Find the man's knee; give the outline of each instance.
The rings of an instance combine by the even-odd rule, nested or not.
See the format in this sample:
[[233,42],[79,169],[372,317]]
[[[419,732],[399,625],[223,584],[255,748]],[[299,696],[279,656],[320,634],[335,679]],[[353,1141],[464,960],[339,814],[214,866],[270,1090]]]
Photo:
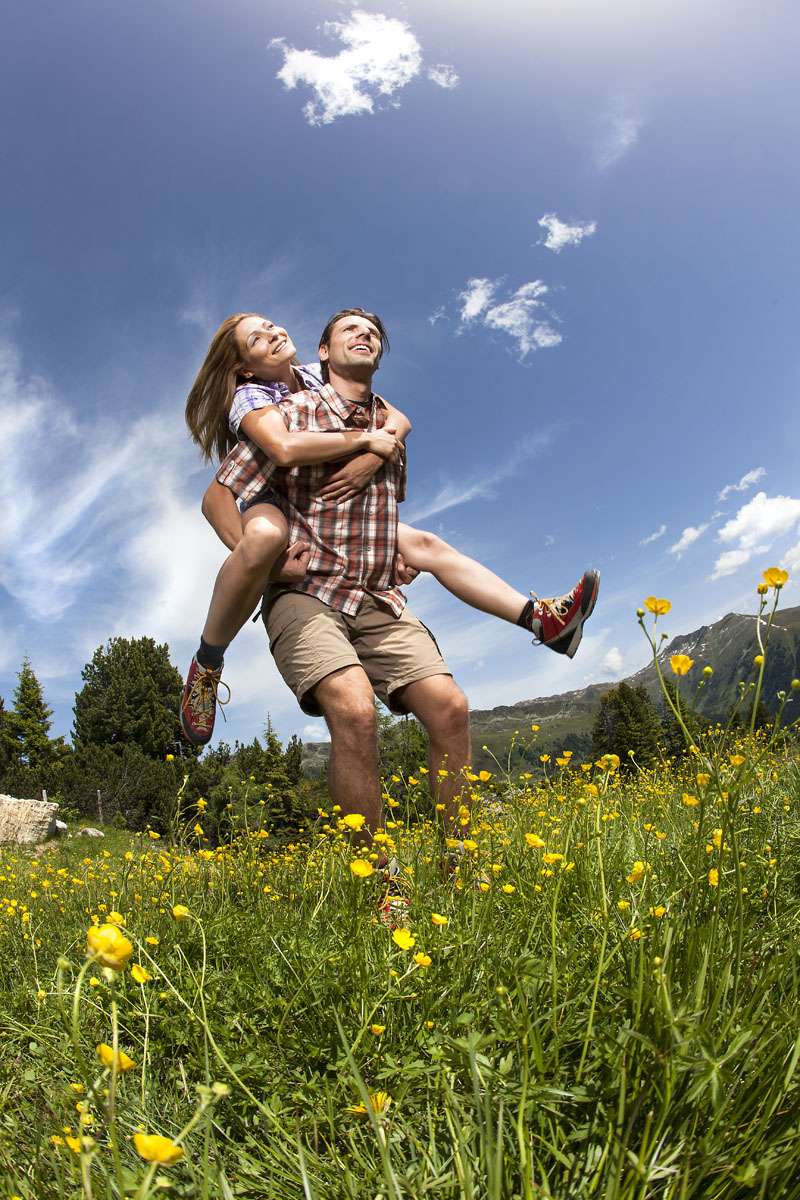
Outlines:
[[364,672],[354,667],[337,671],[326,677],[313,689],[314,697],[328,725],[332,738],[365,744],[377,741],[377,721],[373,690]]
[[425,727],[429,734],[437,739],[454,735],[468,735],[469,725],[469,709],[466,696],[450,676],[442,674],[429,677],[409,686],[404,695],[404,701]]

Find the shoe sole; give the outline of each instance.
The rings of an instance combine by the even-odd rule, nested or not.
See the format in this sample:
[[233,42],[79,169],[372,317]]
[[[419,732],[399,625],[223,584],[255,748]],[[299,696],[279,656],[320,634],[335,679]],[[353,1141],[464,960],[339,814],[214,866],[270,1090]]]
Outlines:
[[577,651],[582,638],[583,626],[585,622],[593,612],[595,606],[599,588],[599,572],[592,570],[588,570],[584,577],[591,586],[585,587],[581,605],[581,615],[579,623],[564,639],[563,649],[559,644],[561,638],[548,644],[549,648],[572,659]]

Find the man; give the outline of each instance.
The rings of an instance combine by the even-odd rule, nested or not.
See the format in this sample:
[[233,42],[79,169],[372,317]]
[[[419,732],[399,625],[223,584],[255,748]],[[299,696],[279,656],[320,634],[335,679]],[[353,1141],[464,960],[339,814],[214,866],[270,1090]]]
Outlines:
[[[332,738],[328,782],[332,798],[344,814],[361,813],[370,834],[381,824],[381,789],[377,763],[377,728],[374,693],[395,713],[412,713],[429,733],[430,779],[436,783],[446,825],[457,821],[466,790],[464,771],[471,763],[467,700],[450,675],[431,633],[406,609],[405,599],[394,582],[398,499],[403,499],[404,463],[381,460],[379,468],[358,492],[335,504],[319,490],[335,471],[330,464],[282,468],[267,462],[262,469],[279,497],[289,524],[289,543],[309,543],[308,573],[292,586],[269,584],[262,612],[277,666],[306,713],[324,716]],[[370,388],[387,339],[380,318],[357,308],[336,313],[323,331],[318,352],[326,382],[320,391],[296,394],[280,409],[288,429],[309,431],[383,428],[388,407]],[[245,442],[234,450],[218,473],[219,481],[233,487],[238,470],[250,467],[253,459]],[[203,508],[217,531],[227,541],[236,516],[222,499]]]

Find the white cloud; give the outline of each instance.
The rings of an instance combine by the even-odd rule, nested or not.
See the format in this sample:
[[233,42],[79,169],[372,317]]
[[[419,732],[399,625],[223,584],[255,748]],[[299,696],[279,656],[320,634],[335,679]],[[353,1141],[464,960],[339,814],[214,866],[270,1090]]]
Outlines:
[[600,670],[612,676],[617,676],[622,673],[624,665],[624,660],[621,651],[615,646],[610,649],[601,660],[599,664]]
[[753,550],[729,550],[719,556],[715,563],[711,579],[718,579],[733,574],[752,557]]
[[658,530],[651,534],[640,540],[639,545],[643,547],[652,543],[664,535],[666,531],[666,524],[662,524]]
[[547,230],[547,236],[544,240],[544,246],[558,254],[564,246],[578,246],[584,237],[593,235],[596,230],[596,222],[579,223],[574,225],[570,225],[559,220],[555,213],[547,213],[538,222],[539,226]]
[[[310,125],[329,124],[340,117],[374,112],[376,100],[385,99],[395,106],[399,103],[395,95],[421,72],[423,60],[419,41],[407,25],[398,19],[357,9],[344,21],[326,23],[322,28],[327,34],[338,38],[346,47],[337,54],[328,57],[311,50],[298,50],[281,38],[273,39],[271,45],[281,50],[284,56],[284,64],[276,76],[288,90],[304,83],[312,90],[312,99],[304,106],[303,113]],[[449,89],[457,86],[458,76],[452,67],[440,64],[428,70],[428,78],[441,87]]]
[[615,101],[598,122],[599,129],[595,149],[595,161],[600,168],[604,169],[612,165],[624,156],[637,142],[640,129],[644,122],[643,118],[634,108],[630,100],[623,97]]
[[[723,552],[716,560],[711,578],[716,579],[732,574],[757,554],[764,554],[769,551],[775,539],[793,531],[800,525],[800,500],[781,495],[768,498],[764,492],[759,492],[746,504],[719,531],[717,540],[723,543],[735,543],[732,548]],[[788,552],[791,558],[797,547]]]
[[549,319],[558,320],[541,298],[548,293],[548,287],[540,280],[532,281],[521,286],[506,299],[496,304],[492,302],[502,281],[483,278],[471,278],[458,297],[461,307],[461,329],[477,321],[487,328],[506,334],[515,344],[521,359],[531,352],[556,346],[562,341],[562,335],[553,329]]
[[762,467],[758,467],[748,472],[742,476],[738,483],[726,485],[719,493],[717,497],[718,501],[724,501],[732,491],[742,492],[757,482],[766,475],[766,470]]
[[675,554],[679,557],[692,545],[698,540],[709,526],[709,523],[705,523],[697,527],[690,526],[685,528],[678,541],[669,547],[669,553]]
[[780,495],[768,498],[764,492],[758,492],[755,497],[740,509],[738,513],[721,528],[717,539],[724,543],[739,542],[739,548],[752,550],[763,544],[765,549],[777,537],[787,533],[800,523],[800,500]]
[[[474,319],[486,310],[499,283],[485,278],[473,278],[468,281],[465,289],[458,295],[458,299],[461,303],[461,321],[466,323]],[[438,315],[442,315],[442,309],[438,309]]]
[[304,727],[300,736],[302,741],[307,743],[322,742],[326,742],[330,740],[330,734],[323,721],[313,724],[309,724]]
[[457,86],[460,82],[459,76],[451,65],[440,64],[435,67],[428,70],[427,77],[440,86],[446,89],[451,89]]
[[554,544],[555,539],[554,539],[553,535],[547,534],[544,539],[544,545],[548,547]]

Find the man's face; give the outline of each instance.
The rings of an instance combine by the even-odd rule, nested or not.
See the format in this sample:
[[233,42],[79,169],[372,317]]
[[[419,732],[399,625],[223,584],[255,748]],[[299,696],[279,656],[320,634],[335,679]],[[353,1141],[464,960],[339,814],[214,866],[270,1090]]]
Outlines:
[[366,319],[357,315],[349,315],[339,319],[332,328],[329,344],[319,346],[320,361],[328,361],[330,369],[335,373],[348,375],[352,374],[354,368],[361,368],[364,373],[373,373],[378,367],[382,352],[381,340],[379,332],[373,323]]
[[280,379],[285,366],[296,353],[294,345],[284,329],[259,316],[253,316],[242,319],[236,328],[235,338],[241,356],[242,374],[267,381]]

